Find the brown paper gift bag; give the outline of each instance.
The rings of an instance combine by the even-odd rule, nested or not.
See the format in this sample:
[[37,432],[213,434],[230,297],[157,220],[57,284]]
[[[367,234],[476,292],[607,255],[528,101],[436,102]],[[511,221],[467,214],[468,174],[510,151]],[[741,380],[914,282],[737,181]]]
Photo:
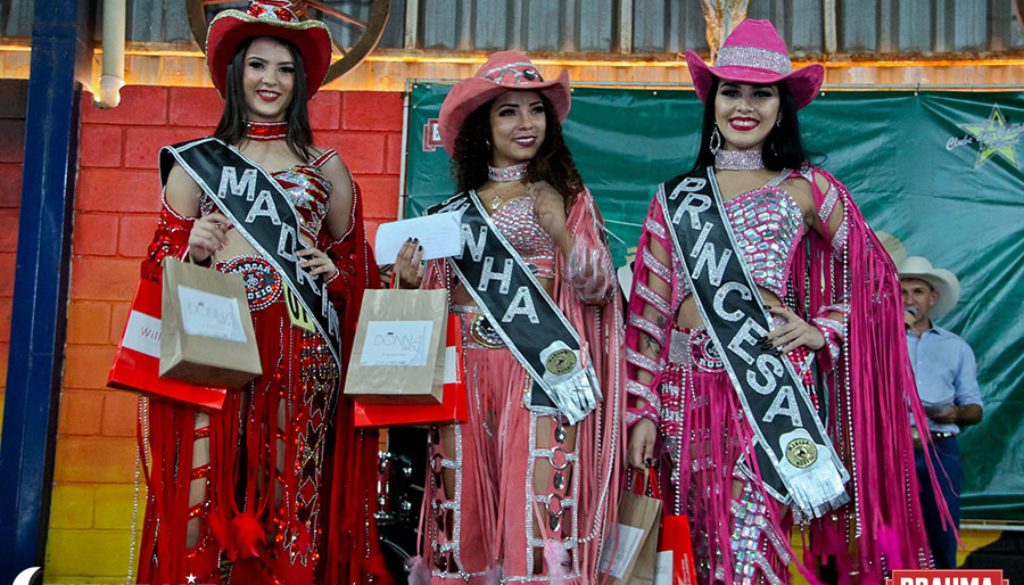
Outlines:
[[[650,497],[627,490],[620,498],[617,531],[606,538],[599,564],[601,574],[607,576],[606,585],[645,585],[653,583],[654,570],[656,558],[662,505],[661,497]],[[645,484],[650,481],[654,495],[660,495],[653,476],[644,471],[644,482],[636,482],[642,491]]]
[[161,329],[160,376],[211,386],[239,387],[262,374],[262,370],[244,285],[241,275],[221,273],[211,269],[184,263],[174,258],[167,258],[164,263]]
[[448,307],[448,295],[446,290],[416,290],[382,289],[384,290],[365,290],[346,379],[344,393],[365,404],[440,404],[443,397],[446,328]]

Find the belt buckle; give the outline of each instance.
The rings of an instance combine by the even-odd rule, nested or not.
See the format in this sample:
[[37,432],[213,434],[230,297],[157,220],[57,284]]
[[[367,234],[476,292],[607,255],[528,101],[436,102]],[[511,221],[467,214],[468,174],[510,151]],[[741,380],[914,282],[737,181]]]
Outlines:
[[507,347],[505,343],[484,314],[478,313],[474,315],[469,327],[469,334],[475,342],[484,347],[490,349],[498,349]]

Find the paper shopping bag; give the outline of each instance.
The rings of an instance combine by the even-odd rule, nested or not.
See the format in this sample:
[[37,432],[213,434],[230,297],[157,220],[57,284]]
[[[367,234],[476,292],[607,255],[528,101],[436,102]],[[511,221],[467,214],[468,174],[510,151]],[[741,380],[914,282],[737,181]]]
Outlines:
[[428,404],[416,405],[414,409],[402,403],[388,404],[366,404],[357,398],[354,403],[355,427],[367,427],[432,425],[468,421],[467,405],[462,356],[463,352],[461,324],[458,315],[449,315],[447,321],[445,360],[442,401],[439,405]]
[[[619,507],[617,531],[606,538],[599,563],[600,572],[607,576],[608,585],[646,585],[652,583],[662,504],[660,497],[650,497],[630,490],[622,494]],[[645,472],[643,482],[635,482],[642,489],[649,480],[654,494],[660,496],[656,486],[654,476]]]
[[445,289],[429,290],[382,289],[365,291],[346,377],[344,393],[362,404],[442,404],[444,383],[445,345],[448,309],[448,293]]
[[163,307],[160,364],[160,376],[200,384],[233,387],[239,387],[262,374],[262,370],[243,280],[240,274],[227,274],[168,258],[164,261],[163,284]]
[[662,520],[661,535],[655,564],[654,585],[696,585],[695,567],[689,522],[687,516],[664,516]]
[[165,399],[207,410],[221,410],[226,396],[226,389],[196,385],[176,380],[159,377],[159,369],[161,330],[161,283],[142,278],[133,299],[120,344],[117,349],[107,382],[108,387],[142,393],[153,398]]

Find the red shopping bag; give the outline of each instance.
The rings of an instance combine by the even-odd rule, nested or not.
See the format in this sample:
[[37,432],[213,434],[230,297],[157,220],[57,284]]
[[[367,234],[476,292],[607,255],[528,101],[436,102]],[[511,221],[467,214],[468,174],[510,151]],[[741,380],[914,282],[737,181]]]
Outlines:
[[653,585],[696,585],[695,568],[688,516],[663,516],[662,521],[661,533],[655,565]]
[[161,284],[142,277],[132,303],[121,341],[117,349],[107,382],[108,387],[142,393],[154,398],[165,399],[207,410],[220,410],[223,406],[227,390],[223,388],[200,386],[181,381],[159,376],[162,290]]
[[355,427],[372,427],[414,425],[430,425],[457,422],[466,422],[468,418],[465,386],[462,357],[463,352],[461,324],[458,315],[449,315],[446,332],[445,370],[441,404],[404,403],[396,402],[368,404],[360,401],[358,397],[354,398]]

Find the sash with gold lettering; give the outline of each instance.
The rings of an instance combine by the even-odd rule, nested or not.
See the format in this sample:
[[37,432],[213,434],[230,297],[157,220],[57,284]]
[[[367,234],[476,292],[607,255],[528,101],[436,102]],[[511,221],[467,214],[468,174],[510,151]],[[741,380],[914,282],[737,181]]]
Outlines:
[[850,500],[843,486],[849,478],[790,360],[779,352],[761,349],[761,341],[771,327],[771,316],[744,261],[725,211],[713,169],[709,166],[705,172],[697,171],[674,179],[660,186],[657,194],[672,236],[676,257],[681,259],[690,278],[697,304],[708,332],[714,341],[755,436],[758,467],[768,493],[783,503],[791,503],[799,517],[818,517]]
[[508,242],[481,207],[474,191],[459,194],[438,205],[428,209],[427,213],[455,212],[462,211],[461,252],[448,260],[452,268],[481,309],[489,325],[533,378],[530,409],[540,412],[560,413],[569,419],[570,424],[577,423],[593,410],[602,396],[596,374],[578,334],[537,280],[522,258]]
[[176,161],[215,204],[220,212],[230,219],[234,227],[282,277],[292,294],[288,299],[290,303],[299,303],[327,345],[340,370],[341,343],[338,316],[328,297],[323,279],[310,274],[299,265],[304,261],[294,253],[305,246],[299,239],[299,219],[291,200],[278,183],[265,170],[232,147],[213,137],[161,148],[160,156],[161,179],[164,184],[173,165]]

